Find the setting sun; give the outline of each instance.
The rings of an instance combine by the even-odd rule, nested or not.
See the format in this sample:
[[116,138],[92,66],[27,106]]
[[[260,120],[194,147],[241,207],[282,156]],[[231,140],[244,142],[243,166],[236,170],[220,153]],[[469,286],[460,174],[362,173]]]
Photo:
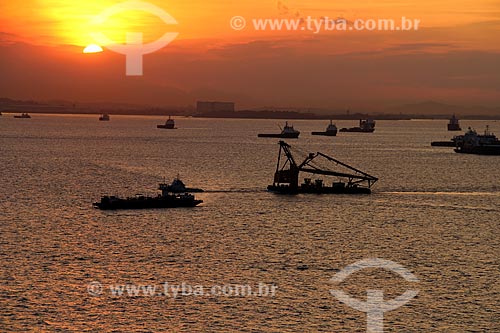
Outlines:
[[96,44],[89,44],[83,51],[83,53],[98,53],[103,52],[103,48]]

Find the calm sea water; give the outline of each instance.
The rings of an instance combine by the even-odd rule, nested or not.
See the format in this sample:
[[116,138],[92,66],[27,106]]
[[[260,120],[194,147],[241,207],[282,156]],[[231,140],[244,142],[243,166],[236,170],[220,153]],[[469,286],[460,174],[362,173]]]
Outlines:
[[[259,132],[277,131],[277,120],[247,120],[177,119],[177,131],[155,129],[166,118],[112,116],[111,123],[97,121],[97,116],[63,116],[33,115],[33,119],[15,119],[5,113],[0,119],[0,332],[366,332],[366,314],[343,304],[330,294],[329,289],[340,289],[363,301],[369,289],[381,289],[388,301],[410,289],[418,289],[420,294],[406,305],[384,315],[385,332],[500,332],[500,295],[500,182],[499,173],[500,157],[454,154],[450,148],[430,148],[430,141],[450,139],[444,121],[379,121],[374,134],[341,134],[334,138],[310,136],[309,132],[326,128],[326,121],[293,121],[294,126],[303,132],[300,139],[288,142],[306,152],[322,151],[380,178],[371,196],[277,196],[264,191],[272,180],[278,151],[277,139],[256,138]],[[211,191],[198,195],[205,203],[194,209],[101,212],[90,205],[104,194],[151,194],[165,177],[170,180],[179,173],[187,184]],[[274,295],[189,295],[119,296],[112,295],[110,285],[160,285],[164,283],[205,287],[266,284],[278,287]],[[345,266],[367,258],[380,258],[397,262],[416,275],[420,282],[407,282],[398,275],[382,269],[367,269],[353,274],[342,283],[332,284],[329,280]],[[463,121],[462,126],[483,130],[487,122]],[[488,122],[492,130],[500,134],[500,122]],[[351,126],[355,123],[343,120],[338,127]]]

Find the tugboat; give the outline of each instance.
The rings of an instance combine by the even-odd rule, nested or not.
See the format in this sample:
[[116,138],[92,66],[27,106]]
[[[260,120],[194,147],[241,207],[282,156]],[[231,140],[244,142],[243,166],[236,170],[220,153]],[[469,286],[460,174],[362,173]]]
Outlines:
[[110,121],[110,118],[109,114],[105,113],[106,114],[102,114],[99,118],[99,121]]
[[23,119],[29,119],[32,117],[27,113],[23,113],[20,115],[15,115],[14,118]]
[[294,127],[290,125],[289,126],[287,121],[285,125],[280,134],[258,134],[258,137],[277,138],[298,138],[300,134],[300,131],[294,129]]
[[169,208],[188,207],[194,207],[202,203],[204,201],[195,199],[194,195],[186,193],[178,194],[170,193],[164,186],[163,188],[161,183],[159,188],[162,192],[162,194],[155,197],[149,197],[140,195],[133,197],[125,198],[121,198],[113,196],[103,196],[100,202],[93,203],[93,207],[103,210],[139,209]]
[[447,126],[448,127],[448,131],[460,131],[462,130],[459,123],[459,119],[454,115],[453,115],[449,122]]
[[164,184],[166,183],[159,184],[159,189],[163,191],[165,190],[165,191],[173,193],[197,193],[204,192],[204,190],[203,189],[195,188],[189,188],[185,186],[181,179],[180,179],[178,175],[173,181],[171,184]]
[[157,128],[166,129],[176,129],[175,125],[175,121],[169,116],[169,117],[165,124],[163,125],[157,125]]
[[[372,185],[379,179],[335,159],[320,152],[308,154],[301,164],[297,164],[291,150],[291,146],[283,141],[279,142],[280,148],[278,158],[278,162],[275,173],[273,184],[268,186],[268,191],[280,194],[295,194],[304,193],[327,194],[370,194]],[[331,186],[325,185],[322,179],[317,179],[313,182],[311,178],[305,178],[303,184],[299,185],[299,176],[300,172],[338,177],[338,180],[333,182]],[[339,168],[343,168],[348,171],[336,171],[332,169],[319,169],[316,163],[318,159],[323,159]]]
[[359,127],[345,128],[340,129],[340,132],[354,132],[369,133],[373,133],[375,130],[375,126],[376,122],[372,119],[362,120],[362,118],[359,122]]
[[310,133],[313,135],[324,136],[336,136],[338,131],[338,130],[335,124],[334,125],[331,119],[330,122],[330,123],[326,129],[326,131],[324,132],[314,132]]
[[500,141],[494,134],[489,131],[489,127],[487,125],[484,135],[480,135],[474,130],[470,128],[468,130],[464,135],[456,136],[454,139],[456,143],[456,147],[455,152],[458,153],[472,154],[485,155],[500,155]]

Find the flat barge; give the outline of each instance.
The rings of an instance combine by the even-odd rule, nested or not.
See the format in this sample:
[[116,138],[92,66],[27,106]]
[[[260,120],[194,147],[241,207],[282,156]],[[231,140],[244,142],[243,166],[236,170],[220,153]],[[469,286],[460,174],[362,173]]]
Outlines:
[[170,193],[165,184],[160,184],[161,194],[155,197],[138,195],[134,197],[122,198],[114,196],[103,196],[99,202],[93,203],[93,206],[98,209],[105,210],[150,209],[162,208],[194,207],[204,202],[201,200],[197,200],[192,194],[186,193],[178,194],[174,193]]

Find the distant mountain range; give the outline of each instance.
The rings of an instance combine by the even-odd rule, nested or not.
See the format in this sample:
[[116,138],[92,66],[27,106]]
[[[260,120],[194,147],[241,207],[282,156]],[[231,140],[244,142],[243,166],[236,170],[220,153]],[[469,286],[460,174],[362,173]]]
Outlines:
[[423,115],[427,116],[436,115],[448,115],[455,114],[461,117],[471,117],[479,115],[500,117],[500,107],[494,108],[480,106],[468,107],[445,104],[432,101],[422,102],[423,103],[409,104],[386,108],[384,113],[395,114],[400,114]]
[[259,118],[282,119],[356,119],[372,117],[378,119],[444,118],[448,118],[453,114],[464,119],[500,119],[500,107],[494,108],[481,106],[473,107],[468,107],[452,105],[430,101],[419,103],[388,107],[378,111],[366,110],[345,111],[321,109],[312,109],[308,110],[292,108],[264,108],[249,110],[241,110],[233,112],[225,112],[197,113],[194,106],[170,107],[152,107],[115,103],[79,103],[61,100],[44,102],[15,100],[8,98],[0,98],[0,112],[11,112],[16,113],[21,112],[42,113],[77,114],[93,114],[104,113],[130,115],[171,115],[216,118]]

